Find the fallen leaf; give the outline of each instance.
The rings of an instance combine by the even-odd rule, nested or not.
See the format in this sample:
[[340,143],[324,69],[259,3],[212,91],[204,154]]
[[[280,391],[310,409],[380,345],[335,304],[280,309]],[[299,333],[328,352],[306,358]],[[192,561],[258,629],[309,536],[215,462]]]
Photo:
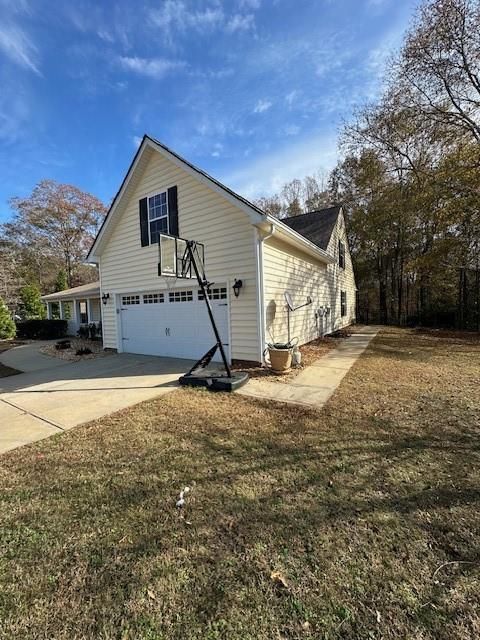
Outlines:
[[271,580],[278,586],[280,586],[286,589],[288,588],[288,584],[286,579],[281,572],[277,571],[273,571],[270,576]]
[[156,600],[156,595],[152,590],[148,589],[147,592],[148,596],[153,600]]

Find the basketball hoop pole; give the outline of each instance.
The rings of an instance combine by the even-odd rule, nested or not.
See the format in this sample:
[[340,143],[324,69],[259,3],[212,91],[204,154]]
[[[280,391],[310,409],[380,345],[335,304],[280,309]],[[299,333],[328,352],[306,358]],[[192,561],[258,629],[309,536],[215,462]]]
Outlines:
[[212,309],[209,295],[208,294],[207,281],[200,275],[196,261],[193,249],[195,245],[195,241],[187,241],[187,249],[190,261],[193,266],[195,274],[206,304],[209,317],[216,339],[216,346],[219,348],[224,366],[228,376],[231,377],[231,370],[227,360],[223,345],[217,328]]

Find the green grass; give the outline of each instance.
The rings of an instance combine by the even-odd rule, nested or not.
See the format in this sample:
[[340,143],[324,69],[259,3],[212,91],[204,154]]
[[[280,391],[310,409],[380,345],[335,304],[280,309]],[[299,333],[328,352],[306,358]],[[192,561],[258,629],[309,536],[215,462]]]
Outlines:
[[[153,640],[188,639],[268,640],[280,638],[471,639],[480,636],[480,588],[479,581],[480,343],[466,335],[433,335],[391,329],[378,336],[322,412],[195,390],[182,390],[3,456],[0,460],[0,638]],[[191,485],[184,512],[174,508],[180,488]]]

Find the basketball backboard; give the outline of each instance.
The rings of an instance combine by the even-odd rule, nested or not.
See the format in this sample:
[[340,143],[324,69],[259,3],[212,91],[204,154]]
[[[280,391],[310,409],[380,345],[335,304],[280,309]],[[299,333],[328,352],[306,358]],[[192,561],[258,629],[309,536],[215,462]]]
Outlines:
[[[190,278],[195,277],[195,273],[193,273],[190,255],[187,249],[187,240],[165,234],[159,234],[159,252],[158,275],[161,276],[183,278]],[[194,241],[192,249],[195,255],[196,261],[200,272],[204,272],[204,245]]]

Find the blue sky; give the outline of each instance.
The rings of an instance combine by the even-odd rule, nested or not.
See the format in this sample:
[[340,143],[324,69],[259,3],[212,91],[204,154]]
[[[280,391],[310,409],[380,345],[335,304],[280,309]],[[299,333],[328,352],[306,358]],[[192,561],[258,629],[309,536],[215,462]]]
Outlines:
[[107,205],[117,190],[143,133],[149,133],[249,198],[275,192],[286,180],[333,167],[337,158],[336,138],[341,122],[366,100],[374,100],[380,91],[384,61],[401,42],[416,3],[408,0],[147,0],[143,2],[79,0],[0,0],[0,220],[9,218],[8,198],[27,195],[42,177],[71,183],[100,197]]

